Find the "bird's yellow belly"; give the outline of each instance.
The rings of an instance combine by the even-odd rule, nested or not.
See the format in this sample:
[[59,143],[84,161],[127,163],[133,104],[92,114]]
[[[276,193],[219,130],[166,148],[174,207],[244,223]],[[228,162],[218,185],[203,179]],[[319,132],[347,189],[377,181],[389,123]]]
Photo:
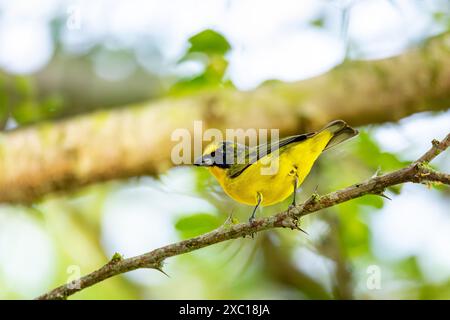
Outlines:
[[[234,181],[224,186],[225,192],[236,201],[250,205],[257,205],[257,198],[258,192],[262,197],[261,205],[266,206],[281,202],[293,193],[295,176],[286,174],[283,171],[277,174],[268,176],[261,176],[255,182],[255,179],[246,179],[243,174],[238,177],[239,181]],[[241,187],[245,184],[245,188]]]
[[256,205],[258,200],[258,193],[262,196],[261,206],[268,206],[283,201],[293,193],[295,179],[297,179],[297,187],[301,184],[309,173],[314,163],[327,144],[331,136],[327,131],[317,135],[315,139],[307,140],[289,149],[278,156],[270,154],[264,158],[271,157],[271,160],[278,162],[278,167],[273,174],[262,174],[268,167],[267,160],[265,166],[260,160],[246,169],[237,177],[233,178],[225,177],[219,180],[224,190],[230,197],[239,202],[250,205]]

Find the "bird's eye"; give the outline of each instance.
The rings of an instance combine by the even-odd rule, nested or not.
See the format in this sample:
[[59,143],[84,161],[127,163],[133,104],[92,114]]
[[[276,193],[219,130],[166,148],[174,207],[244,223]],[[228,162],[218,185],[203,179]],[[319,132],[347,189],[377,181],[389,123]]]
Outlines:
[[210,155],[213,157],[215,156],[215,151],[213,151],[213,153],[212,151]]

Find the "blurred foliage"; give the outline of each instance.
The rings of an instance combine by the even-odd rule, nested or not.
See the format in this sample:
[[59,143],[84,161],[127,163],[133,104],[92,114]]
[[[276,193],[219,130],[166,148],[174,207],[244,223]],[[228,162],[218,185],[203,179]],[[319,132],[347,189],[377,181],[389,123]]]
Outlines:
[[365,164],[369,166],[375,170],[379,169],[383,171],[390,171],[398,169],[403,167],[409,163],[408,161],[402,161],[394,154],[386,152],[383,152],[370,135],[366,132],[361,132],[358,139],[356,154]]
[[62,108],[63,104],[62,96],[57,92],[44,96],[40,96],[34,79],[30,77],[18,75],[14,76],[10,76],[0,73],[0,128],[3,128],[9,116],[19,125],[23,125],[53,118],[58,115]]
[[200,213],[188,216],[184,216],[176,222],[175,227],[180,234],[181,238],[185,239],[197,236],[208,232],[213,230],[221,225],[221,220],[217,217],[213,215],[205,213]]
[[210,29],[208,29],[194,35],[188,39],[190,46],[186,54],[182,59],[186,59],[187,56],[192,53],[202,53],[211,56],[218,55],[223,56],[231,50],[231,46],[225,37],[219,33]]
[[0,130],[4,129],[7,119],[11,120],[10,128],[23,126],[47,120],[54,120],[95,110],[111,108],[144,101],[158,97],[165,93],[164,84],[170,78],[168,74],[158,74],[159,70],[151,70],[143,63],[136,60],[137,51],[145,52],[145,62],[152,61],[153,65],[159,65],[162,58],[152,42],[142,39],[140,46],[116,48],[106,45],[107,39],[98,38],[96,43],[77,52],[67,50],[62,42],[67,18],[65,12],[54,17],[49,23],[51,34],[55,49],[51,61],[40,70],[32,74],[13,74],[0,70]]
[[37,96],[37,90],[33,79],[23,76],[17,76],[14,82],[14,86],[16,89],[17,98],[16,96],[17,103],[13,106],[11,106],[11,116],[19,125],[23,125],[45,120],[46,119],[53,118],[61,109],[63,105],[63,100],[61,96],[56,93],[52,94],[52,95],[41,98]]

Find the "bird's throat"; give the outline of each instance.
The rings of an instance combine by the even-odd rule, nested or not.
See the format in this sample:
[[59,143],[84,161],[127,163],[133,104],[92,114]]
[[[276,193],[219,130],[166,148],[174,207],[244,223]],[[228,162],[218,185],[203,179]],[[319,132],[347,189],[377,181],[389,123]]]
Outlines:
[[215,176],[218,181],[222,184],[222,183],[226,176],[226,171],[223,169],[219,167],[215,166],[212,166],[207,169]]

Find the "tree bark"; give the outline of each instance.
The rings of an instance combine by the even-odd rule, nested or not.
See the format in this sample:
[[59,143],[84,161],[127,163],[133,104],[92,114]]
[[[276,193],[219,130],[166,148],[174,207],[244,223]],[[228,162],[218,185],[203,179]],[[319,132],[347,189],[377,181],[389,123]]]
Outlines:
[[359,61],[347,62],[316,78],[291,83],[269,82],[252,91],[242,92],[230,89],[222,89],[199,92],[190,96],[169,97],[137,106],[126,107],[119,110],[97,112],[50,124],[43,124],[0,134],[0,202],[29,203],[48,193],[75,188],[97,182],[139,175],[160,173],[172,165],[170,158],[172,148],[176,142],[171,141],[171,134],[175,129],[186,128],[193,134],[193,123],[197,120],[203,120],[203,129],[210,128],[275,128],[280,130],[280,136],[313,130],[334,119],[342,119],[355,126],[393,121],[417,112],[426,111],[446,110],[450,104],[450,33],[431,38],[421,46],[396,57],[375,61]]

